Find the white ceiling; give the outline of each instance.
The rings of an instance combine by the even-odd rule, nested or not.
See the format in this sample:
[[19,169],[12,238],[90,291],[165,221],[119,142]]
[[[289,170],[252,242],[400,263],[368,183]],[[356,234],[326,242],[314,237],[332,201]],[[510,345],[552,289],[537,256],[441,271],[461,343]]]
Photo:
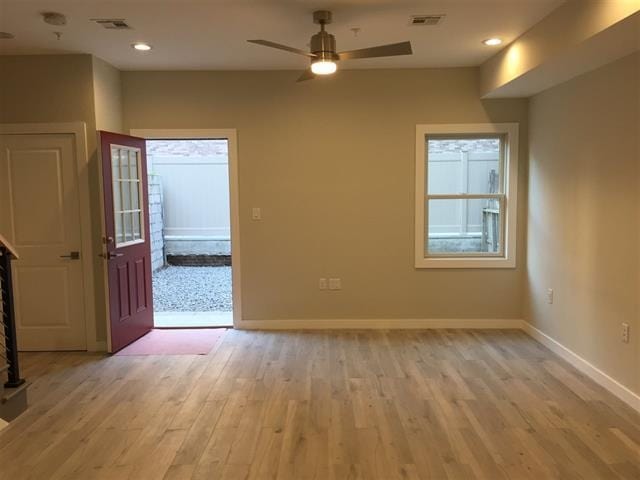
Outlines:
[[[564,0],[336,0],[213,0],[203,1],[181,0],[0,0],[0,30],[14,34],[14,40],[0,40],[0,54],[79,53],[91,53],[124,70],[235,69],[303,69],[309,63],[304,57],[247,43],[246,39],[266,39],[304,49],[318,28],[312,21],[312,12],[317,9],[331,9],[335,20],[327,29],[336,36],[339,51],[411,40],[414,52],[412,56],[349,61],[345,68],[411,68],[479,65],[502,47],[486,47],[480,42],[487,37],[499,36],[509,43],[561,4]],[[447,14],[440,26],[408,26],[409,16],[419,14]],[[92,18],[124,18],[134,29],[126,31],[107,30],[88,20]],[[60,12],[68,17],[68,25],[57,27],[45,24],[38,13],[46,11]],[[129,46],[136,41],[150,42],[155,49],[147,53],[136,52]],[[61,40],[57,40],[54,31],[62,32]],[[361,28],[356,37],[351,28]]]

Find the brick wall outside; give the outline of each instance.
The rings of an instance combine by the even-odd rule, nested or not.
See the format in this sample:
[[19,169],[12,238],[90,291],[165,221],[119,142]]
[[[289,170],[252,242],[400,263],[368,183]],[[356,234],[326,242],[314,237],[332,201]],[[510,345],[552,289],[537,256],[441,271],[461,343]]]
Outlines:
[[152,156],[156,155],[178,157],[193,157],[223,155],[228,155],[228,144],[227,140],[182,140],[178,141],[174,140],[147,140],[147,155]]
[[457,153],[469,151],[479,153],[499,153],[500,144],[498,139],[431,139],[429,142],[429,152],[432,154]]

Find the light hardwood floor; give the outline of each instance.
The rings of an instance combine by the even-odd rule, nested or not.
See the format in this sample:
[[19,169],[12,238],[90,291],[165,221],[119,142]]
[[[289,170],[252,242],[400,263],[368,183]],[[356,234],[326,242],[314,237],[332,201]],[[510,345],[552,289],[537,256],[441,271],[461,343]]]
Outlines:
[[523,333],[516,331],[430,331],[228,332],[218,347],[207,356],[106,356],[76,353],[37,353],[23,355],[24,375],[32,381],[29,410],[0,433],[0,478],[5,479],[219,479],[515,479],[640,479],[640,416]]

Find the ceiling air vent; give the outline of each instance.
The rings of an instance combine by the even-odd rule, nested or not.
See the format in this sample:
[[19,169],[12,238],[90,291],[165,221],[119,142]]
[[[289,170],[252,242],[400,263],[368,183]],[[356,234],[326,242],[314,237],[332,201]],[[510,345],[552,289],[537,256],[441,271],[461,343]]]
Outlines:
[[95,18],[90,20],[96,23],[106,29],[121,30],[129,29],[133,28],[126,23],[124,19],[116,19],[112,18],[104,19]]
[[445,16],[443,13],[439,15],[415,15],[411,16],[409,21],[409,25],[416,26],[434,26],[438,25],[443,21]]

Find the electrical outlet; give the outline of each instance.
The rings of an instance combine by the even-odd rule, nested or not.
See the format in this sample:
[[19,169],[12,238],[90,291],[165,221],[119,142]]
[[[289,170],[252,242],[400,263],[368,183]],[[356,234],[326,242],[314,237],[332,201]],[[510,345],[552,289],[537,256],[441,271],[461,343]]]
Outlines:
[[546,293],[546,302],[549,304],[553,304],[554,298],[554,293],[553,289],[549,288]]
[[327,290],[327,279],[325,278],[320,278],[319,281],[319,289],[322,290]]
[[622,323],[622,341],[625,343],[629,343],[629,339],[630,331],[629,333],[630,328],[628,323]]
[[329,290],[341,290],[341,279],[339,278],[330,278],[329,281]]

